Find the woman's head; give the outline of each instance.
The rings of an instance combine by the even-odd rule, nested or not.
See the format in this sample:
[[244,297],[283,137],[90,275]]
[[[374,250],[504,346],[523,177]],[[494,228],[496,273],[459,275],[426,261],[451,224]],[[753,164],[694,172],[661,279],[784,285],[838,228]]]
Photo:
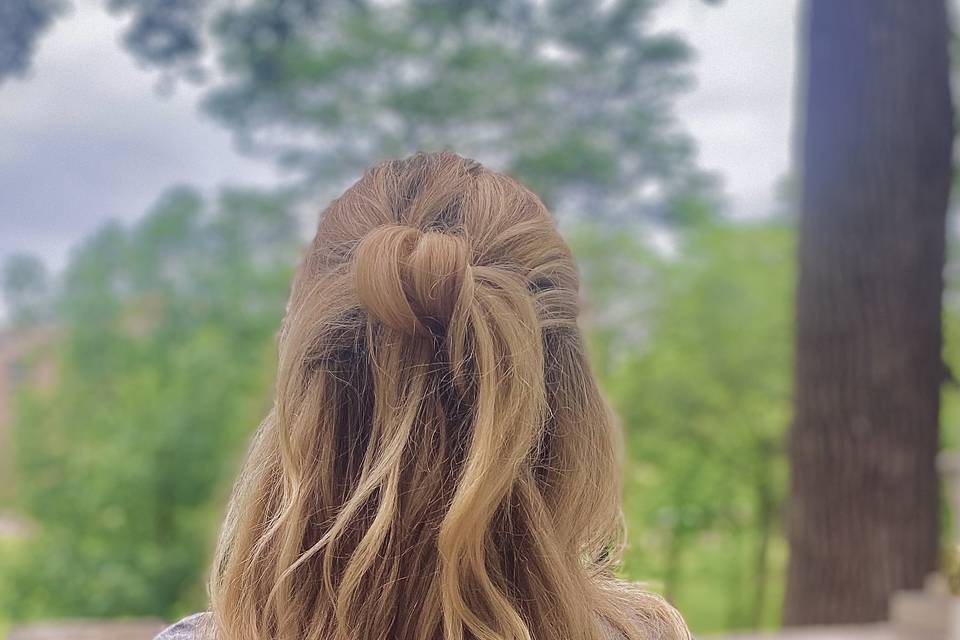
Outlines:
[[620,586],[608,573],[620,527],[618,434],[590,372],[578,326],[578,276],[572,256],[540,199],[515,181],[453,154],[440,152],[376,165],[326,210],[295,279],[279,342],[279,366],[274,408],[259,429],[225,523],[210,589],[218,626],[226,639],[537,639],[600,638],[607,623],[628,635],[685,633],[666,605]]

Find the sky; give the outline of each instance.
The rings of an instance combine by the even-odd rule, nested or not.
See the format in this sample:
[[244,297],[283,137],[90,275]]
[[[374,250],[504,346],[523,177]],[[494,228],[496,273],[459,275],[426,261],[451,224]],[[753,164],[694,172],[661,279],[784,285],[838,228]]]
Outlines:
[[[229,133],[197,109],[198,92],[182,83],[170,97],[157,95],[157,74],[140,68],[119,44],[123,23],[106,13],[97,0],[75,0],[72,14],[58,21],[39,43],[29,76],[0,83],[0,262],[17,251],[39,255],[55,270],[65,265],[71,248],[108,219],[131,220],[143,214],[162,191],[173,184],[191,184],[209,192],[226,183],[268,185],[278,180],[270,163],[243,156],[233,146]],[[678,31],[698,53],[691,70],[698,84],[677,102],[677,117],[698,143],[700,166],[722,177],[731,215],[759,216],[776,207],[775,185],[789,170],[797,0],[730,0],[716,5],[697,0],[668,0],[656,16],[658,29]]]
[[790,171],[795,78],[795,62],[799,0],[726,0],[718,4],[709,4],[701,0],[671,0],[665,4],[658,17],[661,29],[678,31],[696,51],[697,57],[692,70],[698,85],[677,102],[677,117],[698,143],[700,165],[705,169],[716,172],[723,180],[731,215],[747,217],[769,214],[777,205],[776,185]]

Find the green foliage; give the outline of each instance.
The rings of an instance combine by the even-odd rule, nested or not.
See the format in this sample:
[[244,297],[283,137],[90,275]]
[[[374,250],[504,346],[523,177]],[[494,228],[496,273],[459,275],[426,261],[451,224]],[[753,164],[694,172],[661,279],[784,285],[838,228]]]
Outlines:
[[297,238],[297,225],[282,200],[253,193],[226,193],[212,212],[193,191],[171,190],[135,228],[105,227],[78,251],[68,269],[58,298],[63,334],[54,386],[27,391],[21,398],[15,429],[19,509],[32,523],[34,532],[16,555],[7,554],[4,569],[11,585],[0,608],[19,618],[42,616],[170,615],[199,605],[197,585],[206,566],[212,530],[237,455],[268,404],[274,334],[283,310]]
[[944,448],[953,449],[960,447],[960,219],[955,218],[948,228],[947,257],[948,261],[945,276],[944,307],[943,321],[944,325],[944,346],[943,350],[946,378],[942,394],[941,422]]
[[[692,141],[673,119],[671,100],[690,83],[685,69],[692,52],[675,34],[653,32],[652,15],[660,0],[616,0],[600,3],[559,0],[469,0],[441,3],[412,0],[385,3],[368,0],[253,0],[244,4],[220,0],[106,0],[111,10],[132,14],[124,44],[139,60],[166,72],[166,79],[186,77],[203,85],[206,109],[235,133],[243,148],[270,156],[299,177],[298,183],[309,195],[327,197],[371,163],[417,151],[450,148],[511,173],[533,187],[558,213],[621,219],[656,218],[683,221],[683,213],[714,211],[701,205],[716,198],[713,180],[695,167]],[[203,68],[212,59],[217,70]]]
[[11,322],[14,326],[24,326],[37,323],[44,320],[48,314],[48,306],[49,286],[47,270],[45,264],[35,256],[23,254],[15,254],[5,261],[0,279],[4,299]]
[[676,240],[673,252],[661,258],[642,243],[643,238],[609,230],[578,233],[576,241],[595,311],[591,320],[594,356],[606,388],[625,426],[628,456],[625,503],[630,543],[625,556],[627,576],[650,581],[675,601],[697,631],[768,626],[777,622],[785,549],[779,524],[785,489],[785,460],[782,443],[789,416],[792,272],[792,230],[777,223],[704,225]]
[[691,52],[675,36],[650,33],[650,15],[657,3],[651,0],[580,3],[565,0],[432,3],[410,0],[385,4],[304,0],[282,4],[261,0],[239,9],[227,8],[218,15],[216,31],[225,81],[211,87],[206,105],[247,144],[276,154],[286,165],[299,169],[314,185],[336,184],[374,161],[423,149],[451,148],[491,163],[525,181],[560,213],[626,218],[673,215],[680,199],[709,198],[711,182],[693,167],[691,141],[672,122],[670,100],[688,81],[682,69]]
[[[224,193],[214,211],[194,192],[178,188],[165,195],[151,213],[132,229],[107,225],[75,254],[55,301],[64,326],[56,385],[23,394],[16,427],[20,509],[35,523],[35,535],[5,557],[3,607],[17,617],[80,615],[174,615],[203,605],[201,579],[228,482],[244,442],[268,402],[274,335],[283,305],[298,232],[284,201],[254,193]],[[792,234],[781,224],[701,224],[680,235],[662,236],[654,250],[641,230],[584,223],[571,231],[590,298],[586,312],[595,366],[625,426],[628,459],[625,508],[630,538],[625,567],[628,577],[649,581],[677,602],[697,631],[770,625],[777,621],[785,548],[778,523],[784,490],[784,459],[780,446],[788,415]]]
[[[226,488],[247,435],[267,407],[274,337],[283,305],[298,231],[284,201],[251,192],[226,192],[213,209],[191,190],[174,189],[135,227],[106,226],[76,253],[55,299],[64,328],[55,385],[22,394],[16,429],[20,508],[35,525],[33,536],[4,553],[2,607],[17,618],[44,616],[173,615],[203,606],[201,581]],[[624,569],[629,577],[649,581],[676,601],[698,631],[772,624],[777,618],[785,549],[777,521],[783,498],[784,462],[780,445],[788,411],[788,369],[792,236],[780,223],[753,225],[706,223],[657,243],[656,251],[639,230],[584,223],[571,232],[590,296],[586,312],[596,369],[625,424],[628,452],[626,510],[630,540]]]
[[[960,232],[960,220],[954,219],[954,224],[948,226],[947,265],[945,282],[943,322],[945,379],[941,395],[941,444],[943,450],[955,452],[960,450],[960,276]],[[960,525],[957,514],[951,513],[949,506],[949,487],[944,487],[944,493],[942,502],[943,526],[942,540],[944,545],[955,539]],[[945,549],[945,564],[951,560],[958,560],[958,549]]]

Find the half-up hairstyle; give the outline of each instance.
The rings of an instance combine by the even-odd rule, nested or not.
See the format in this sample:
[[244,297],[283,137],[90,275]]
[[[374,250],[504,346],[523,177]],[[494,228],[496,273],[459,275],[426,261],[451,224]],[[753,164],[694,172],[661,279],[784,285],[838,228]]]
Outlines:
[[593,640],[604,638],[688,638],[684,623],[664,601],[612,578],[620,531],[620,469],[618,431],[591,374],[578,324],[578,274],[570,252],[541,200],[514,180],[451,153],[423,154],[374,166],[323,213],[316,235],[299,268],[279,340],[279,366],[274,407],[260,427],[235,490],[219,542],[210,587],[215,633],[220,640]]

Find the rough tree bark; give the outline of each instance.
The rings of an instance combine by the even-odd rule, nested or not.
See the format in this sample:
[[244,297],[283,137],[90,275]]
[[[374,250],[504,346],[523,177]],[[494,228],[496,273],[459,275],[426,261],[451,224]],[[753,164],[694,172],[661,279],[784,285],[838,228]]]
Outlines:
[[884,620],[891,592],[919,586],[938,558],[939,490],[935,469],[941,380],[941,305],[946,213],[952,170],[953,113],[949,89],[948,30],[945,0],[810,0],[806,7],[801,155],[802,187],[796,320],[795,413],[789,441],[791,468],[789,523],[790,558],[784,620],[789,625]]

